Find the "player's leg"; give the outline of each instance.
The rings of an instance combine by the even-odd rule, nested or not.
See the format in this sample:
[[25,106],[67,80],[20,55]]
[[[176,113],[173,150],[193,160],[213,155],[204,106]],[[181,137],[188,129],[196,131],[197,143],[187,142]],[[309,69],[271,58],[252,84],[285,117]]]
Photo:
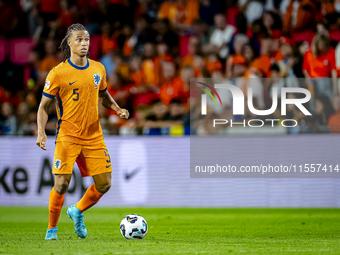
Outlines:
[[74,223],[75,228],[75,232],[78,236],[82,238],[86,238],[87,234],[87,230],[83,221],[83,216],[82,212],[90,208],[94,205],[99,202],[100,198],[110,189],[111,185],[111,173],[105,173],[94,176],[93,177],[95,183],[89,187],[84,195],[79,202],[75,205],[73,205],[68,208],[67,213]]
[[[71,205],[67,210],[67,214],[74,224],[75,232],[79,238],[86,238],[87,236],[87,230],[86,228],[83,220],[84,216],[82,213],[82,211],[77,208],[76,205]],[[86,172],[87,168],[83,152],[81,152],[76,161],[82,176],[84,176],[84,172]]]
[[45,239],[50,240],[56,240],[57,238],[57,225],[62,207],[63,206],[65,194],[68,188],[72,175],[70,174],[61,174],[63,175],[56,174],[55,177],[55,182],[54,186],[51,191],[49,197],[49,223],[48,228]]
[[54,186],[51,191],[49,197],[49,223],[45,239],[50,240],[57,239],[57,225],[62,207],[64,202],[64,197],[69,185],[72,175],[73,167],[76,160],[81,151],[81,147],[82,146],[66,142],[57,142],[55,150],[55,155],[53,167],[53,174],[55,174],[55,181]]
[[70,174],[60,175],[56,174],[55,177],[55,183],[50,193],[49,200],[49,224],[48,229],[50,229],[56,227],[57,225],[60,214],[64,201],[64,197],[70,183],[72,175]]
[[111,172],[106,172],[108,173],[104,173],[93,176],[94,183],[96,190],[100,192],[102,194],[106,194],[104,193],[108,192],[111,187],[111,181],[112,179]]
[[100,141],[90,146],[85,146],[83,147],[81,156],[79,161],[77,160],[78,165],[83,176],[93,176],[94,184],[90,186],[83,197],[75,206],[82,212],[90,208],[97,203],[104,194],[110,189],[111,185],[111,174],[112,170],[111,165],[111,160],[106,146],[103,140]]
[[111,188],[111,172],[107,172],[109,173],[104,173],[93,176],[94,184],[91,185],[87,190],[85,194],[82,198],[75,206],[82,212],[83,212],[90,208],[94,205],[99,202],[100,198]]
[[69,215],[73,221],[75,226],[75,230],[76,234],[84,239],[87,235],[87,231],[85,226],[83,222],[83,216],[82,212],[90,208],[97,203],[104,194],[110,189],[111,185],[111,161],[105,143],[102,141],[89,146],[83,146],[82,151],[76,161],[81,172],[82,176],[93,176],[94,181],[95,183],[89,187],[84,195],[79,202],[75,205],[69,207],[68,212]]

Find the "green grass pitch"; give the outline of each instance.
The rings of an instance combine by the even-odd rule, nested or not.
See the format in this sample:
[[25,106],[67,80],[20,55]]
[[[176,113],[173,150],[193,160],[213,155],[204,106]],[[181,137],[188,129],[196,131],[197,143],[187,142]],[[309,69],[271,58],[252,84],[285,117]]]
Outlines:
[[[111,208],[95,207],[85,212],[85,224],[88,230],[88,237],[84,239],[77,238],[74,232],[72,221],[66,216],[66,208],[63,208],[58,227],[58,241],[44,241],[48,218],[48,209],[40,207],[0,207],[0,254],[144,254],[340,254],[340,209],[210,209],[180,208]],[[119,224],[123,217],[132,213],[141,214],[147,220],[149,228],[146,237],[142,240],[125,240],[119,232]]]

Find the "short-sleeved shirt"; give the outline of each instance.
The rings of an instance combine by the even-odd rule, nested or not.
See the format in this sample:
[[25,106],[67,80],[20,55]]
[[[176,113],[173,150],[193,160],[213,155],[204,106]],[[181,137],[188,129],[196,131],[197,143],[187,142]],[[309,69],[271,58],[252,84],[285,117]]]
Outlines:
[[184,87],[184,83],[180,77],[177,77],[172,81],[168,83],[163,84],[161,87],[160,92],[160,98],[164,104],[168,106],[170,103],[172,99],[181,98],[182,98],[184,102],[190,97],[190,93],[189,88]]
[[98,111],[99,92],[105,92],[107,88],[105,68],[101,63],[88,59],[86,66],[82,67],[77,66],[68,59],[52,69],[49,73],[46,79],[43,95],[50,98],[56,98],[56,105],[58,117],[56,136],[57,134],[56,142],[65,141],[87,145],[96,141],[103,139],[102,131],[99,120]]
[[269,77],[270,75],[270,69],[272,62],[271,58],[267,55],[263,54],[254,60],[250,65],[251,68],[254,67],[258,70],[261,71],[264,77]]
[[308,74],[313,78],[326,77],[332,76],[331,75],[332,70],[336,70],[335,57],[335,53],[334,48],[331,47],[328,51],[327,54],[319,53],[319,55],[315,58],[311,50],[307,51],[304,56],[303,63],[303,70],[307,70]]
[[188,0],[185,5],[180,3],[164,2],[160,7],[159,13],[158,14],[158,18],[161,19],[169,19],[169,21],[173,24],[180,23],[182,24],[193,25],[194,20],[199,19],[199,3],[196,1]]

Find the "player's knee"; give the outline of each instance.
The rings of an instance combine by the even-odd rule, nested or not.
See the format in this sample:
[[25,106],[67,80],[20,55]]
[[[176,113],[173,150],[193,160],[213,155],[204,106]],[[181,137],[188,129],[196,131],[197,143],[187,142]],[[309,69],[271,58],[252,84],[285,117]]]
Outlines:
[[55,175],[55,179],[54,188],[56,192],[60,194],[64,194],[67,190],[71,179],[71,175]]
[[55,184],[54,188],[57,193],[62,194],[66,193],[67,190],[69,185],[67,184],[69,183],[58,183],[60,184]]
[[111,187],[111,180],[104,182],[100,184],[96,185],[96,189],[101,193],[103,194],[107,192]]

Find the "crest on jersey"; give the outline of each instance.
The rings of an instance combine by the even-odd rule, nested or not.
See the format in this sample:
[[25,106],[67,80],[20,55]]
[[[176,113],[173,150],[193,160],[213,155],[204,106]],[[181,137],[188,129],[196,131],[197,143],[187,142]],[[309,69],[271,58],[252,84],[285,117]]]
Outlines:
[[55,162],[54,166],[55,166],[56,169],[59,169],[61,165],[61,160],[60,159],[56,159]]
[[96,74],[93,74],[94,82],[97,86],[100,84],[101,80],[101,77],[98,73],[94,73]]

